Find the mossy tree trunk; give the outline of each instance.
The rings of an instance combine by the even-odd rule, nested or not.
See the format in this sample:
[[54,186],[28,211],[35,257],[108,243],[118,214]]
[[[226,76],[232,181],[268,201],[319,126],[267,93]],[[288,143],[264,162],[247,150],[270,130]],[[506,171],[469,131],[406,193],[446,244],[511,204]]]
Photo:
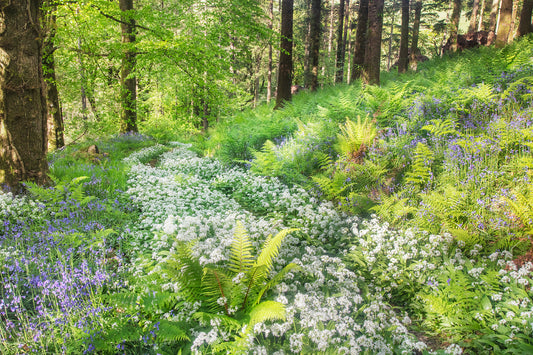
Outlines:
[[511,29],[513,2],[512,0],[502,0],[500,12],[500,18],[497,33],[495,45],[497,48],[501,48],[505,46],[509,41]]
[[38,183],[45,183],[48,165],[46,160],[47,142],[47,115],[45,93],[42,66],[42,32],[39,24],[41,1],[37,0],[18,1],[0,0],[0,185],[16,191],[20,189],[20,182],[28,180]]
[[458,48],[458,31],[461,13],[462,4],[462,0],[453,0],[453,6],[451,18],[450,29],[450,36],[451,44],[450,49],[452,52],[456,52]]
[[339,6],[339,10],[337,28],[337,41],[336,62],[336,66],[335,83],[342,83],[343,79],[344,66],[345,50],[343,34],[344,30],[345,5],[345,0],[340,0]]
[[310,66],[310,70],[309,87],[311,91],[315,91],[318,87],[319,54],[320,45],[321,23],[321,11],[322,5],[321,0],[312,0],[311,7],[310,35],[310,60],[309,58]]
[[136,40],[135,27],[135,21],[133,17],[133,0],[119,0],[120,8],[122,12],[121,24],[122,36],[122,41],[124,48],[121,71],[121,133],[132,132],[137,132],[136,90],[136,78],[134,74],[136,59],[136,55],[135,44]]

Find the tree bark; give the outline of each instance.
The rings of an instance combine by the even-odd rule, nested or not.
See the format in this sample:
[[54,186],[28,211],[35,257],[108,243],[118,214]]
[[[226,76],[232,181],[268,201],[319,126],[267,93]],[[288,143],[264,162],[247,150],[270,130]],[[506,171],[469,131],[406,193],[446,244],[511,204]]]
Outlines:
[[279,67],[278,74],[278,81],[276,102],[275,109],[281,108],[286,101],[290,101],[292,97],[291,91],[292,81],[292,74],[293,64],[292,59],[293,37],[293,0],[282,0],[281,38]]
[[508,43],[510,34],[512,16],[513,0],[502,0],[500,12],[500,17],[496,39],[495,44],[496,48],[502,48]]
[[336,32],[337,36],[336,66],[335,83],[341,83],[343,80],[344,54],[345,49],[344,46],[343,34],[344,30],[344,20],[345,4],[345,0],[340,0],[338,18],[337,28]]
[[409,0],[402,0],[402,11],[401,34],[400,46],[399,61],[398,72],[403,73],[407,72],[408,64],[408,52],[409,30]]
[[42,35],[39,22],[41,1],[37,0],[19,1],[0,0],[0,186],[18,192],[21,186],[20,182],[28,180],[40,183],[46,182],[48,167],[46,159],[47,143],[47,122],[46,101],[42,67]]
[[533,4],[533,0],[524,0],[521,11],[520,18],[519,26],[517,32],[517,37],[523,36],[533,32],[532,20]]
[[380,72],[381,50],[383,19],[384,0],[370,0],[368,10],[368,21],[369,23],[367,48],[365,52],[365,58],[363,72],[363,82],[372,85],[380,85]]
[[54,53],[55,49],[54,45],[56,30],[56,6],[48,5],[46,12],[43,10],[43,30],[44,34],[43,51],[43,73],[46,90],[47,116],[48,130],[48,150],[55,150],[65,146],[64,137],[64,123],[58,93],[55,66]]
[[500,0],[493,0],[492,2],[491,9],[489,27],[489,31],[496,32],[496,30],[498,15],[499,10]]
[[321,14],[321,0],[312,0],[311,6],[310,41],[310,68],[309,89],[315,92],[318,87],[318,76],[319,60],[320,40]]
[[356,37],[355,41],[351,75],[351,83],[358,79],[362,77],[365,54],[367,42],[368,24],[368,18],[369,0],[360,0],[358,13],[358,17],[356,31]]
[[486,2],[487,1],[483,0],[482,1],[480,8],[479,18],[477,27],[477,31],[481,31],[482,30],[484,13],[486,4]]
[[396,4],[397,0],[393,0],[392,5],[392,17],[390,25],[389,40],[388,46],[387,63],[387,70],[390,70],[392,61],[392,53],[393,55],[392,46],[393,38],[394,34],[395,20],[396,10],[395,12],[396,6]]
[[479,0],[474,0],[473,5],[468,32],[475,32],[476,28],[476,22],[479,10]]
[[[270,41],[269,46],[268,63],[267,86],[267,102],[270,103],[272,96],[272,75],[273,61],[272,56],[273,58],[273,51],[272,44]],[[273,28],[273,0],[270,0],[269,7],[269,23],[268,27],[271,32]]]
[[134,132],[138,132],[137,123],[136,100],[136,77],[133,75],[136,62],[136,51],[134,47],[136,41],[135,26],[135,21],[132,15],[133,9],[133,0],[119,0],[120,8],[122,12],[121,24],[122,38],[122,42],[124,47],[121,71],[121,120],[120,129],[121,133]]
[[417,0],[414,5],[415,15],[414,14],[413,29],[411,49],[410,60],[409,59],[411,69],[417,71],[417,56],[419,53],[418,43],[422,9],[422,0]]
[[458,30],[461,12],[462,0],[453,0],[453,8],[451,18],[450,30],[450,34],[451,44],[450,49],[452,52],[456,52],[458,48],[458,43],[457,45],[458,37]]

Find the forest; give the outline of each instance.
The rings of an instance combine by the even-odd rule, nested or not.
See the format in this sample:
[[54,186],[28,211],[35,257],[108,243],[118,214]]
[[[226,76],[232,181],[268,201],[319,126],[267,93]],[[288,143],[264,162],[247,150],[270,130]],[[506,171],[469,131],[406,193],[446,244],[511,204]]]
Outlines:
[[533,0],[0,0],[0,354],[532,354],[533,346]]

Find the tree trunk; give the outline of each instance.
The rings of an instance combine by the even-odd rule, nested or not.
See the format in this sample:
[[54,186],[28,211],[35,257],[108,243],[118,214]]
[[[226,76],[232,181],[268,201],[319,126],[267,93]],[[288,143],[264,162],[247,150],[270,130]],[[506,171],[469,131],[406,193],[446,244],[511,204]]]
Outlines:
[[356,31],[356,36],[354,48],[354,52],[352,65],[351,80],[353,82],[358,79],[362,77],[365,54],[367,42],[368,24],[368,18],[369,0],[360,0],[358,13],[358,17]]
[[513,2],[512,11],[512,15],[510,29],[508,38],[508,42],[512,42],[514,38],[514,35],[516,31],[516,21],[518,10],[519,0],[514,0]]
[[368,33],[368,39],[367,48],[365,52],[365,59],[363,73],[363,82],[372,85],[380,85],[380,72],[381,50],[383,19],[384,0],[370,0],[368,10],[368,20],[369,24]]
[[512,14],[513,0],[502,0],[500,12],[500,16],[495,44],[496,48],[502,48],[508,43],[510,34],[511,22],[512,18]]
[[414,14],[413,29],[411,49],[410,60],[409,59],[411,69],[417,71],[417,56],[419,53],[418,43],[422,9],[422,0],[417,0],[414,4],[415,16]]
[[401,34],[400,46],[399,61],[398,72],[403,73],[407,72],[408,64],[408,52],[409,30],[409,0],[402,0],[402,11]]
[[342,71],[343,71],[342,76],[344,79],[344,71],[346,59],[347,44],[348,36],[348,30],[350,17],[350,12],[349,8],[350,4],[350,0],[345,0],[345,17],[344,22],[343,39],[343,43],[342,64],[343,62]]
[[496,32],[497,21],[498,17],[499,8],[500,0],[493,0],[492,2],[491,9],[489,27],[489,31]]
[[314,92],[318,87],[318,77],[320,40],[321,14],[321,0],[312,0],[311,6],[310,41],[310,58],[309,60],[311,69],[310,72],[309,89]]
[[395,12],[396,6],[396,1],[398,0],[394,0],[392,4],[392,17],[390,26],[389,41],[388,45],[387,66],[387,70],[390,70],[392,61],[392,45],[394,33],[396,10]]
[[20,182],[28,180],[38,183],[45,183],[48,169],[46,158],[47,144],[47,122],[46,101],[42,67],[42,35],[39,23],[41,1],[36,0],[20,1],[12,1],[0,0],[0,160],[0,186],[18,192],[20,188]]
[[478,14],[479,8],[479,0],[474,0],[473,5],[468,32],[471,33],[471,32],[475,32],[476,28],[476,22]]
[[[272,73],[273,61],[272,56],[273,58],[273,51],[272,44],[270,41],[269,46],[268,64],[267,85],[267,100],[268,104],[271,100],[272,96]],[[273,0],[270,0],[269,7],[269,28],[272,32],[273,26]]]
[[135,30],[135,21],[132,15],[133,9],[133,0],[119,0],[120,8],[122,12],[121,24],[122,36],[122,41],[124,48],[121,71],[121,122],[120,129],[121,133],[132,132],[137,132],[136,91],[136,77],[133,75],[136,62],[136,51],[134,47],[136,39]]
[[343,81],[344,53],[345,50],[343,37],[344,25],[345,0],[340,0],[339,9],[337,28],[337,41],[336,62],[336,66],[335,83],[340,83]]
[[43,10],[43,30],[44,34],[43,53],[43,73],[46,91],[47,114],[48,132],[48,150],[55,150],[65,146],[64,137],[64,125],[62,111],[60,105],[55,70],[54,49],[54,43],[56,31],[56,6],[49,5],[45,13]]
[[281,38],[279,67],[278,74],[278,81],[276,102],[275,109],[281,108],[286,101],[290,101],[292,97],[291,91],[292,81],[292,74],[293,64],[292,60],[293,24],[293,0],[282,0]]
[[482,30],[484,13],[486,4],[486,2],[487,1],[483,0],[482,1],[480,8],[479,21],[478,19],[477,31],[481,31]]
[[328,48],[326,57],[324,61],[324,64],[322,68],[322,74],[325,79],[329,84],[330,72],[330,66],[333,47],[334,19],[335,11],[335,7],[334,0],[330,0],[331,4],[330,14],[329,33],[327,40],[327,48]]
[[453,8],[451,17],[450,30],[450,36],[451,44],[450,49],[452,52],[456,52],[458,48],[458,43],[457,45],[458,37],[458,30],[461,12],[462,0],[453,0]]
[[306,29],[305,34],[304,62],[304,87],[310,87],[311,73],[310,63],[311,57],[310,59],[311,35],[311,12],[312,0],[306,0],[306,8],[305,25]]
[[533,4],[533,0],[524,0],[520,16],[520,21],[519,26],[517,32],[517,37],[523,36],[533,32],[532,20]]

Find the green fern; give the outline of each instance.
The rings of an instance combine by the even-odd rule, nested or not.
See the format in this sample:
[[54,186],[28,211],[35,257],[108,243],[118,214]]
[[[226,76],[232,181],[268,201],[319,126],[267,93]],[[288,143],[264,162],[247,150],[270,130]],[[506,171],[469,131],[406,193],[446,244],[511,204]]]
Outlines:
[[507,197],[505,199],[508,204],[511,208],[513,212],[516,217],[520,222],[526,235],[533,236],[533,187],[529,184],[526,189],[523,193],[518,191],[514,192],[515,200]]
[[434,155],[431,149],[426,145],[420,142],[419,142],[415,148],[414,155],[410,171],[406,173],[405,179],[406,183],[416,185],[423,186],[429,183],[431,178],[432,171],[431,170],[431,164],[433,163]]
[[422,130],[428,131],[437,137],[440,137],[458,133],[456,129],[456,124],[455,120],[451,119],[447,119],[443,120],[434,119],[430,121],[431,125],[422,126]]
[[349,119],[342,125],[340,125],[341,133],[337,135],[338,141],[336,147],[339,153],[354,161],[361,161],[363,155],[366,150],[373,142],[377,134],[377,129],[374,123],[373,123],[366,117],[363,121],[359,115],[356,122]]

